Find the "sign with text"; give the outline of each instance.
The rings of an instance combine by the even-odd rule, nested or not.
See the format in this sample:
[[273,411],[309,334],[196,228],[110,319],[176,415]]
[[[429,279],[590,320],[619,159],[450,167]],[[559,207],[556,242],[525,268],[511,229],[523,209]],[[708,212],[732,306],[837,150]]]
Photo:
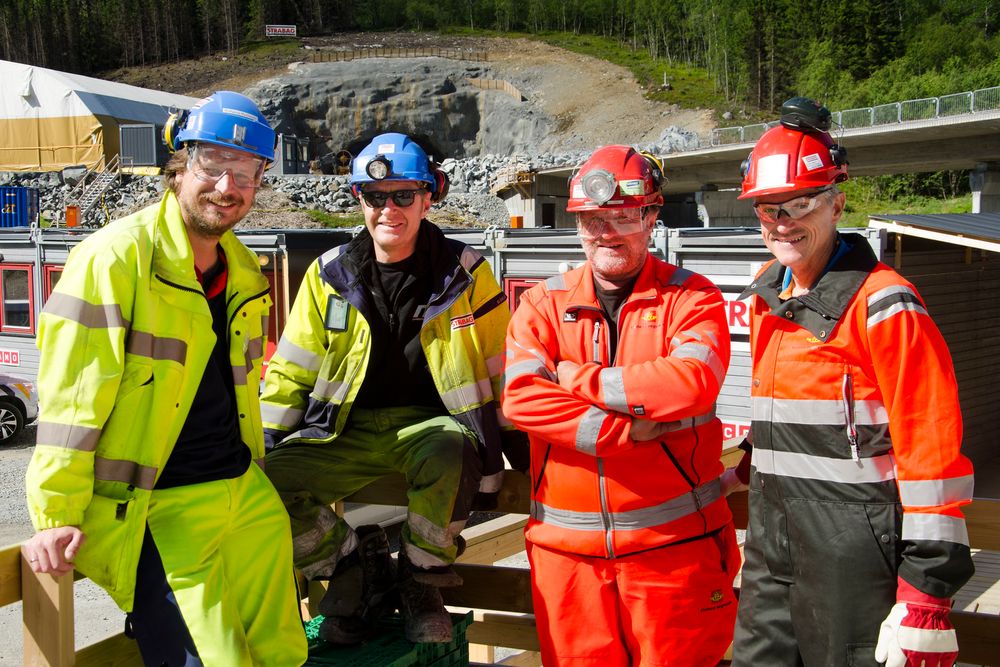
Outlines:
[[737,300],[738,294],[735,293],[723,292],[723,297],[725,301],[727,316],[729,330],[731,334],[749,334],[749,325],[750,299],[741,300]]
[[269,24],[265,26],[266,37],[297,37],[297,25],[285,25]]
[[17,350],[0,349],[0,365],[18,366],[20,365],[19,356],[19,351]]
[[723,439],[727,440],[739,437],[741,438],[746,436],[750,429],[750,424],[745,422],[728,421],[724,418],[722,420],[723,435]]

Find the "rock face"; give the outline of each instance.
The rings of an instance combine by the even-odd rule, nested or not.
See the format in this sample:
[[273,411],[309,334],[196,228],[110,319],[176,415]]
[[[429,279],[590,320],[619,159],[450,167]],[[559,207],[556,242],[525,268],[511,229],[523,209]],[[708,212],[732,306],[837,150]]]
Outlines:
[[399,131],[415,137],[429,137],[441,154],[438,158],[471,156],[489,153],[504,155],[539,151],[552,128],[552,120],[536,112],[534,106],[500,90],[483,90],[475,85],[474,80],[497,80],[488,65],[433,57],[400,59],[376,58],[344,62],[300,63],[284,76],[263,81],[243,91],[259,103],[262,111],[277,127],[278,131],[318,140],[328,153],[346,149],[354,154],[375,134],[388,131]]

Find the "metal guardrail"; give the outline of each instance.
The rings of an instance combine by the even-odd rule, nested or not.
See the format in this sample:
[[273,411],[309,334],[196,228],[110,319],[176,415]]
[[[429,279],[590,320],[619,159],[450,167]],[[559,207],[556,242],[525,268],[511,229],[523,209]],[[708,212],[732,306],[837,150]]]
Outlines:
[[[833,123],[845,129],[872,127],[922,120],[928,120],[987,111],[1000,110],[1000,86],[936,97],[910,100],[875,106],[837,111],[831,114]],[[777,121],[738,127],[717,128],[712,131],[709,146],[718,146],[754,142],[769,128],[777,125]]]

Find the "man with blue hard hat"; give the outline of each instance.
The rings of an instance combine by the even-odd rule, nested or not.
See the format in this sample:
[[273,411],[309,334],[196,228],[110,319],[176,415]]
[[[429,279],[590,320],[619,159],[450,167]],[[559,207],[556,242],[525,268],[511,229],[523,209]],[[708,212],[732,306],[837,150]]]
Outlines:
[[274,159],[275,133],[250,98],[222,90],[168,120],[164,135],[174,154],[164,169],[166,192],[160,202],[102,228],[74,248],[39,320],[39,392],[42,404],[35,451],[26,476],[29,509],[38,532],[21,549],[34,572],[64,574],[77,569],[104,588],[127,614],[126,633],[135,638],[145,665],[301,665],[308,656],[294,581],[289,521],[279,497],[258,464],[265,455],[258,392],[271,298],[256,258],[230,231],[249,212],[267,164]]
[[[451,567],[460,550],[460,535],[477,495],[487,505],[499,490],[505,452],[514,467],[526,467],[526,442],[499,412],[504,334],[510,316],[505,296],[480,252],[446,236],[423,216],[447,191],[447,179],[418,144],[401,133],[377,135],[352,161],[351,185],[365,216],[365,227],[350,243],[329,250],[308,269],[265,377],[261,408],[269,451],[266,468],[291,517],[296,566],[311,580],[329,580],[329,587],[318,608],[324,617],[319,636],[333,643],[350,644],[363,640],[380,614],[391,610],[396,587],[407,638],[415,642],[446,642],[452,639],[451,623],[438,588],[462,583]],[[379,526],[350,527],[329,506],[377,479],[396,472],[403,474],[409,485],[408,517],[403,527],[396,579],[386,536]]]

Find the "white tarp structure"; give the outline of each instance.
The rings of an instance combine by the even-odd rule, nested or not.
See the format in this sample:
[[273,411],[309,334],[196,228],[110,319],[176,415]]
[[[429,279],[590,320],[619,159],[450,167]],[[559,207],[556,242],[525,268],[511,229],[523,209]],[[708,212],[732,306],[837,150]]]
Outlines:
[[55,171],[71,165],[85,165],[89,168],[99,168],[119,153],[119,125],[149,122],[161,128],[171,112],[192,107],[198,99],[14,62],[0,60],[0,163],[0,171]]

